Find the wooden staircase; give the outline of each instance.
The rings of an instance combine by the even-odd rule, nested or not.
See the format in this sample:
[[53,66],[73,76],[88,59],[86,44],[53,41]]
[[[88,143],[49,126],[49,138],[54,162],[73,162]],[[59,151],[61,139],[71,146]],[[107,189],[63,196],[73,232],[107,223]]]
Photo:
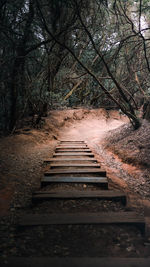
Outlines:
[[[41,180],[41,191],[33,192],[32,200],[34,204],[40,201],[49,201],[53,199],[96,199],[114,200],[112,201],[120,200],[125,206],[127,201],[126,196],[123,192],[111,190],[109,190],[106,171],[100,167],[100,165],[89,148],[86,142],[82,141],[74,141],[67,140],[63,141],[60,141],[52,158],[43,161],[49,164],[48,166],[49,170],[44,173],[44,176]],[[21,217],[19,221],[19,226],[23,227],[40,225],[75,224],[118,224],[133,225],[139,227],[144,234],[145,228],[145,221],[143,215],[131,211],[115,212],[83,213],[57,213],[55,214],[28,214]],[[83,191],[73,190],[60,192],[48,190],[46,191],[42,191],[42,187],[53,184],[64,184],[67,183],[73,183],[96,184],[100,188],[95,191],[91,190]]]
[[[121,201],[125,207],[127,201],[127,197],[123,192],[115,190],[111,190],[110,191],[106,172],[100,165],[89,148],[86,142],[82,141],[74,141],[67,140],[63,141],[60,141],[54,153],[53,157],[44,160],[48,168],[41,180],[41,189],[33,193],[32,198],[33,205],[36,206],[46,201],[57,200],[82,200],[87,199],[101,201],[99,200],[113,201]],[[144,216],[133,211],[120,211],[112,212],[110,207],[110,210],[105,212],[77,212],[57,213],[59,212],[52,213],[34,214],[32,213],[20,216],[18,223],[19,229],[27,231],[28,227],[32,227],[41,226],[45,227],[48,225],[89,225],[87,224],[96,225],[132,225],[140,228],[143,235],[145,231],[145,221]],[[146,267],[150,267],[150,259],[140,258],[113,258],[77,257],[64,257],[60,258],[52,257],[9,257],[6,259],[0,259],[0,267],[28,267],[26,266],[34,267],[52,267],[81,267],[79,266],[88,267],[132,267],[130,266],[139,267],[141,266]],[[73,186],[77,184],[83,184],[86,186],[86,190],[69,190],[65,188],[65,190],[52,190],[51,186],[55,184],[61,187],[67,183]],[[96,189],[92,190],[88,185],[96,185]]]

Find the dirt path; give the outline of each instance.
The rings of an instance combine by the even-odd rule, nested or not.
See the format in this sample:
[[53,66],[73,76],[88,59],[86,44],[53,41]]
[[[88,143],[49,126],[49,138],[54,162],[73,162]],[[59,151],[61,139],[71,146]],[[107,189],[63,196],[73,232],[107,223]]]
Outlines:
[[[0,148],[1,152],[0,159],[1,174],[0,185],[0,198],[1,214],[4,215],[9,211],[12,196],[13,198],[12,210],[14,206],[25,206],[25,202],[28,203],[32,192],[34,188],[38,188],[43,169],[43,159],[52,155],[57,142],[55,139],[67,139],[78,140],[82,139],[88,142],[89,146],[97,155],[97,157],[106,170],[114,186],[119,186],[123,188],[128,188],[136,193],[145,192],[148,190],[147,184],[144,185],[144,179],[141,173],[142,171],[137,168],[127,164],[124,164],[117,156],[110,152],[105,150],[102,144],[105,137],[110,130],[116,129],[120,126],[128,122],[126,117],[122,116],[116,111],[111,111],[107,112],[103,109],[91,110],[85,110],[82,109],[78,110],[52,111],[43,130],[33,130],[20,132],[21,134],[0,139]],[[132,180],[132,175],[136,175],[137,178],[142,177],[138,184],[137,179]],[[146,202],[146,206],[150,205]],[[144,186],[145,191],[143,189]]]
[[119,115],[114,118],[108,118],[108,119],[105,117],[102,118],[97,116],[96,118],[95,118],[92,113],[91,115],[87,116],[87,118],[83,118],[82,120],[78,120],[74,121],[74,123],[69,126],[67,126],[63,128],[63,132],[59,134],[60,139],[62,139],[77,140],[81,139],[85,140],[89,143],[95,143],[99,142],[105,137],[106,133],[110,130],[115,129],[120,126],[124,124],[127,119],[119,119]]
[[[1,156],[0,154],[1,176],[1,204],[3,208],[1,216],[0,224],[2,236],[0,244],[0,249],[4,258],[10,255],[37,255],[37,251],[43,246],[43,241],[48,232],[51,237],[40,252],[40,255],[75,256],[75,255],[106,256],[110,255],[114,256],[131,257],[142,257],[149,255],[149,239],[146,241],[148,245],[144,245],[145,240],[142,239],[140,233],[131,228],[128,233],[121,228],[116,228],[115,233],[113,226],[107,230],[104,226],[101,230],[97,227],[93,229],[93,226],[85,227],[83,233],[81,227],[76,226],[68,228],[63,226],[59,229],[50,228],[46,230],[39,228],[29,233],[16,233],[16,229],[15,224],[17,216],[22,213],[30,212],[31,206],[31,198],[32,192],[39,189],[41,177],[43,173],[43,159],[51,156],[57,143],[56,139],[61,140],[65,139],[74,140],[85,140],[95,153],[97,158],[107,171],[109,180],[110,187],[115,188],[121,188],[127,192],[130,196],[130,201],[132,205],[136,202],[135,208],[140,207],[140,213],[143,208],[140,200],[140,196],[137,191],[133,194],[135,186],[135,182],[131,178],[133,172],[137,171],[137,168],[126,165],[110,152],[105,150],[103,146],[104,139],[109,130],[115,129],[127,122],[127,119],[114,111],[108,113],[103,110],[90,111],[76,110],[72,110],[68,111],[54,111],[49,118],[44,130],[37,131],[31,130],[28,134],[24,133],[14,136],[5,138],[0,142]],[[75,210],[87,206],[94,210],[109,209],[106,202],[97,205],[97,202],[92,207],[90,201],[85,203],[63,202],[51,203],[51,207],[43,206],[38,206],[34,212],[41,212],[46,209],[52,212],[56,209],[60,209],[65,211],[69,209]],[[81,240],[81,235],[84,239],[81,251],[78,245]],[[111,206],[115,209],[120,209],[120,206]],[[32,247],[34,242],[35,248]],[[103,248],[100,252],[100,247]],[[73,240],[69,238],[72,236]]]

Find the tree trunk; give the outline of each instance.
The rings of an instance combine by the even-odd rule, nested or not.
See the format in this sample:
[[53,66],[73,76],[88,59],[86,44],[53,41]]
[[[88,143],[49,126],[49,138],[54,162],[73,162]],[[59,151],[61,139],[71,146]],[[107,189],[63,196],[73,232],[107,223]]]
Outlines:
[[[22,92],[20,96],[22,98],[24,98],[24,83],[23,85],[24,79],[24,71],[25,57],[20,57],[18,56],[15,61],[14,64],[11,81],[11,101],[10,114],[9,127],[9,131],[12,132],[16,124],[20,110],[18,106],[19,88],[21,88],[21,92]],[[23,99],[21,99],[22,104],[23,103]]]
[[143,118],[149,121],[150,121],[150,101],[148,101],[144,104],[143,109]]

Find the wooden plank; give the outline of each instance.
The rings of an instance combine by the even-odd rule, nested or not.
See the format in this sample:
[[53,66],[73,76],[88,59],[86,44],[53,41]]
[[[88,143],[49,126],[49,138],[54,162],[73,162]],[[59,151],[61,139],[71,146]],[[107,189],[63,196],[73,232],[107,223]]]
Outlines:
[[60,144],[56,147],[64,148],[63,147],[67,148],[65,147],[72,148],[88,148],[88,146],[87,145],[75,144]]
[[86,150],[91,150],[87,147],[71,147],[65,146],[67,147],[64,146],[62,147],[56,147],[56,150],[60,150],[65,149],[65,150],[69,149],[74,150],[81,150],[85,151]]
[[56,147],[56,150],[60,150],[65,149],[65,150],[69,149],[74,150],[83,150],[84,151],[88,149],[89,150],[91,150],[87,147],[80,147],[82,148],[78,147],[74,148],[75,147],[67,147],[69,146],[66,147],[62,146],[64,147]]
[[60,153],[54,153],[53,156],[89,156],[94,157],[94,154],[93,154],[89,152],[69,152],[71,153],[67,152],[60,152],[62,153],[58,152]]
[[56,147],[56,149],[63,148],[76,148],[74,149],[83,148],[88,148],[88,146],[86,145],[82,146],[76,145],[60,145]]
[[84,164],[76,163],[51,163],[50,165],[51,169],[53,167],[100,167],[100,164],[96,163],[91,164],[89,163],[82,163]]
[[[87,153],[86,156],[89,154],[91,154],[91,151],[90,150],[86,151],[80,150],[57,150],[56,149],[55,154],[56,154],[60,153],[58,154],[63,153],[72,153],[76,155],[77,157],[79,154],[80,153]],[[65,157],[65,154],[61,154],[64,155]]]
[[60,143],[65,143],[63,142],[71,143],[69,142],[78,143],[86,143],[86,141],[82,140],[59,140]]
[[52,158],[46,159],[43,161],[47,163],[48,162],[52,162],[55,161],[53,162],[62,161],[87,161],[96,162],[98,161],[94,158],[83,157],[77,158],[72,158],[65,157],[61,158]]
[[67,148],[64,147],[62,148],[58,148],[54,149],[58,152],[59,150],[61,152],[63,150],[68,150],[69,152],[72,151],[74,152],[75,150],[75,152],[81,150],[81,152],[91,151],[92,150],[87,147],[83,148],[73,148],[69,147],[71,148],[65,147]]
[[58,145],[87,145],[87,143],[85,142],[75,142],[71,141],[73,142],[69,141],[71,142],[58,142]]
[[73,147],[71,146],[76,147],[82,147],[80,146],[85,147],[89,146],[85,143],[58,143],[57,146],[62,146],[60,147],[64,146],[67,147],[65,146],[71,147],[69,146]]
[[70,140],[67,139],[63,140],[59,140],[59,142],[87,142],[84,140]]
[[72,153],[78,152],[76,153],[81,152],[91,152],[91,150],[89,149],[71,149],[65,148],[67,149],[56,149],[56,153],[65,152],[71,152],[69,153],[74,152]]
[[82,183],[89,184],[87,183],[99,184],[104,187],[107,188],[108,188],[108,182],[106,177],[76,177],[57,177],[53,176],[53,177],[46,176],[41,179],[41,186],[43,186],[53,183]]
[[52,175],[55,174],[71,174],[88,173],[86,174],[91,173],[96,173],[101,175],[106,176],[106,171],[104,169],[98,168],[91,168],[85,169],[81,168],[83,169],[53,169],[44,173],[45,176],[50,176],[52,173]]
[[33,202],[46,200],[57,199],[81,199],[86,198],[91,199],[96,198],[96,199],[115,200],[120,200],[125,206],[126,202],[126,196],[123,192],[119,191],[109,190],[98,190],[94,191],[92,190],[84,191],[80,191],[75,190],[71,191],[57,192],[47,191],[40,191],[34,192],[32,196],[32,200]]
[[135,212],[101,212],[99,213],[65,213],[43,214],[30,214],[24,215],[20,218],[19,222],[19,226],[28,226],[49,225],[80,225],[84,224],[85,225],[90,224],[94,225],[95,224],[101,224],[110,225],[110,224],[123,225],[121,224],[139,226],[143,233],[145,230],[145,221],[144,216]]
[[7,257],[7,260],[2,258],[0,260],[0,266],[3,267],[42,267],[40,266],[47,267],[97,267],[145,267],[149,267],[150,265],[150,258],[123,258],[109,257],[105,258],[101,257],[50,257]]
[[63,142],[59,143],[61,142],[57,143],[59,146],[87,146],[88,144],[84,142],[82,144],[81,142],[79,143],[75,142],[77,143],[73,142],[65,142],[61,143]]

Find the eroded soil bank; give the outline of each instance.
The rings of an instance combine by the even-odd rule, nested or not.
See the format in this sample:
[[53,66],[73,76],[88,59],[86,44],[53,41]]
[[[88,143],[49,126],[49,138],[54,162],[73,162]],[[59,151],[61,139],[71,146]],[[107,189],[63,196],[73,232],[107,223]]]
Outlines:
[[[2,237],[0,247],[3,257],[10,255],[36,255],[46,235],[46,230],[39,228],[37,232],[32,231],[23,235],[21,232],[19,237],[15,238],[16,234],[15,224],[16,218],[20,213],[31,211],[31,201],[32,191],[40,189],[40,180],[44,171],[43,159],[51,157],[53,153],[58,140],[85,140],[94,152],[98,160],[107,172],[109,180],[110,188],[116,188],[121,189],[127,193],[129,200],[127,209],[132,209],[133,207],[141,212],[145,212],[146,216],[149,216],[150,207],[149,203],[150,197],[149,189],[150,185],[149,162],[150,151],[148,144],[148,137],[150,133],[150,126],[145,120],[140,130],[134,131],[130,125],[127,118],[115,111],[106,111],[102,109],[89,110],[85,109],[79,109],[75,110],[51,111],[43,123],[41,129],[33,129],[27,125],[23,129],[17,130],[15,135],[0,139],[0,165],[1,169],[0,176],[0,203],[1,229]],[[145,241],[139,233],[130,228],[128,234],[118,227],[115,232],[110,226],[108,231],[104,228],[98,229],[98,227],[85,227],[83,232],[80,227],[74,226],[74,228],[61,227],[62,231],[55,229],[55,236],[53,236],[54,228],[50,227],[46,229],[53,238],[46,243],[50,248],[46,251],[44,246],[42,255],[74,256],[78,254],[82,256],[86,255],[85,244],[88,244],[88,248],[87,255],[96,256],[108,256],[108,251],[112,256],[129,257],[140,257],[150,255],[149,247],[150,243],[149,236]],[[75,212],[87,206],[95,211],[109,209],[106,202],[92,206],[91,202],[82,203],[83,207],[79,204],[73,202],[71,203],[53,203],[50,209],[50,212],[61,209],[65,210],[74,209]],[[83,250],[78,249],[74,239],[79,240],[84,234]],[[123,208],[112,203],[109,207],[118,210]],[[34,212],[40,212],[48,207],[39,206]],[[32,248],[33,242],[38,245],[35,250]],[[108,236],[104,243],[99,241],[103,235],[102,241]],[[41,242],[37,243],[40,237]],[[119,234],[115,237],[117,231]],[[103,246],[104,250],[100,250]],[[66,238],[66,233],[69,232]],[[89,255],[89,249],[91,254]]]

